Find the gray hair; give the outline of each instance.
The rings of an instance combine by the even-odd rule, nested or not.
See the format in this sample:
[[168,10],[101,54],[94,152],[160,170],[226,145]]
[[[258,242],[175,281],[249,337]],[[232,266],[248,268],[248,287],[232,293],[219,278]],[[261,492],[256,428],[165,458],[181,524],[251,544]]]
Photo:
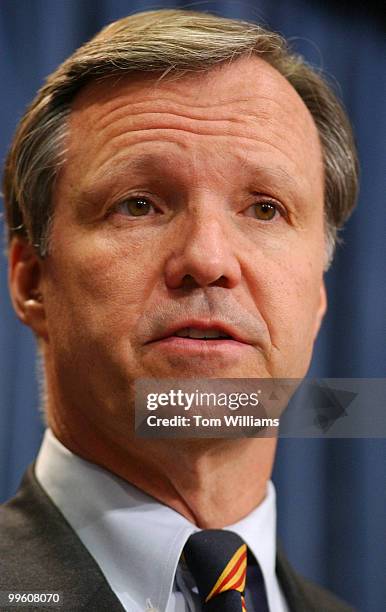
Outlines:
[[65,160],[65,140],[72,101],[79,89],[88,81],[126,72],[150,72],[163,78],[171,73],[177,77],[192,71],[207,71],[212,67],[245,56],[257,55],[266,61],[285,77],[298,93],[309,110],[317,127],[323,152],[325,191],[326,270],[331,262],[339,231],[355,207],[358,184],[358,162],[350,124],[341,104],[321,74],[306,64],[302,57],[293,53],[280,35],[255,24],[199,12],[175,9],[144,12],[126,17],[107,26],[92,39],[81,47],[50,75],[27,110],[18,127],[5,164],[4,181],[4,194],[9,241],[16,235],[21,235],[34,244],[42,258],[49,253],[50,226],[53,216],[52,195],[58,171]]

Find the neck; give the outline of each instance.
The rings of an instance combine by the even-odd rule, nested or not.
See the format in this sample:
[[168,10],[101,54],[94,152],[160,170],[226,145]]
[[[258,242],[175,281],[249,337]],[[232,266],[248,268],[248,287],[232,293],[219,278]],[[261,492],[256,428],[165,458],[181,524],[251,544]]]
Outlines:
[[138,477],[135,484],[163,502],[172,507],[201,528],[221,528],[239,521],[261,503],[266,494],[267,482],[271,475],[276,439],[265,439],[221,440],[181,442],[172,449],[174,454],[170,455],[170,447],[160,454],[160,463],[162,470],[155,470],[153,486],[148,486],[147,475],[145,479]]
[[[247,438],[235,440],[177,440],[151,440],[132,438],[128,444],[126,440],[110,442],[97,431],[83,428],[82,436],[73,431],[64,430],[51,421],[50,425],[58,439],[68,448],[83,458],[103,467],[174,509],[201,528],[221,528],[239,521],[260,504],[266,495],[267,482],[271,475],[276,445],[276,438]],[[87,440],[84,434],[87,430]]]

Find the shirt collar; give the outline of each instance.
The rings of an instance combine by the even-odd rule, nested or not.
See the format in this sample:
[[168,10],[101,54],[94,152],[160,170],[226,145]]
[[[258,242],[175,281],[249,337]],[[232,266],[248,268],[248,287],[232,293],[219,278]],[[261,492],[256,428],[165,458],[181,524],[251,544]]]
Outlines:
[[266,496],[259,506],[240,521],[226,527],[227,530],[234,531],[243,539],[258,562],[260,566],[264,579],[266,590],[268,594],[272,593],[276,583],[276,493],[272,480],[267,483],[267,491]]
[[[99,565],[112,589],[117,595],[125,608],[137,612],[145,610],[147,601],[160,610],[166,610],[180,556],[187,539],[198,528],[179,513],[108,471],[75,455],[58,441],[50,430],[46,430],[35,468],[37,478]],[[239,533],[259,562],[268,590],[275,578],[276,534],[275,492],[273,484],[269,482],[265,499],[255,510],[242,520],[225,528]]]

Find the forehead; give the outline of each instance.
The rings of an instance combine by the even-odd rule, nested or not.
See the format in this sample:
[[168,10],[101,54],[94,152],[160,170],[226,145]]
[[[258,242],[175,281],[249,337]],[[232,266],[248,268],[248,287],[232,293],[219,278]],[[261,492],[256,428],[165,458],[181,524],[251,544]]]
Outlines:
[[317,130],[311,114],[293,87],[277,70],[259,57],[248,57],[199,73],[195,72],[178,77],[174,74],[161,79],[153,74],[131,73],[89,83],[81,90],[73,101],[69,132],[68,161],[73,161],[73,172],[80,171],[79,161],[91,156],[89,170],[102,169],[110,163],[116,164],[120,158],[138,152],[138,145],[152,150],[161,144],[182,145],[187,142],[209,150],[210,146],[229,144],[224,150],[239,158],[257,151],[268,159],[276,157],[289,173],[301,175],[306,171],[311,182],[320,181],[323,173],[321,149]]

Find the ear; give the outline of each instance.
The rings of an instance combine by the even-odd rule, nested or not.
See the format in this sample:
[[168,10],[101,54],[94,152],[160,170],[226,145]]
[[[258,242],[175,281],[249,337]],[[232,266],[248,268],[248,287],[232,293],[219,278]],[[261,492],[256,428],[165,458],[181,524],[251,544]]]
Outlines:
[[15,236],[12,241],[9,250],[9,257],[8,280],[11,298],[15,311],[19,319],[33,330],[36,335],[46,340],[48,340],[42,278],[43,261],[39,256],[33,246],[24,239]]
[[325,314],[327,310],[327,297],[325,285],[324,280],[322,280],[320,288],[319,299],[319,303],[318,308],[316,313],[314,331],[314,339],[315,341],[319,331]]

